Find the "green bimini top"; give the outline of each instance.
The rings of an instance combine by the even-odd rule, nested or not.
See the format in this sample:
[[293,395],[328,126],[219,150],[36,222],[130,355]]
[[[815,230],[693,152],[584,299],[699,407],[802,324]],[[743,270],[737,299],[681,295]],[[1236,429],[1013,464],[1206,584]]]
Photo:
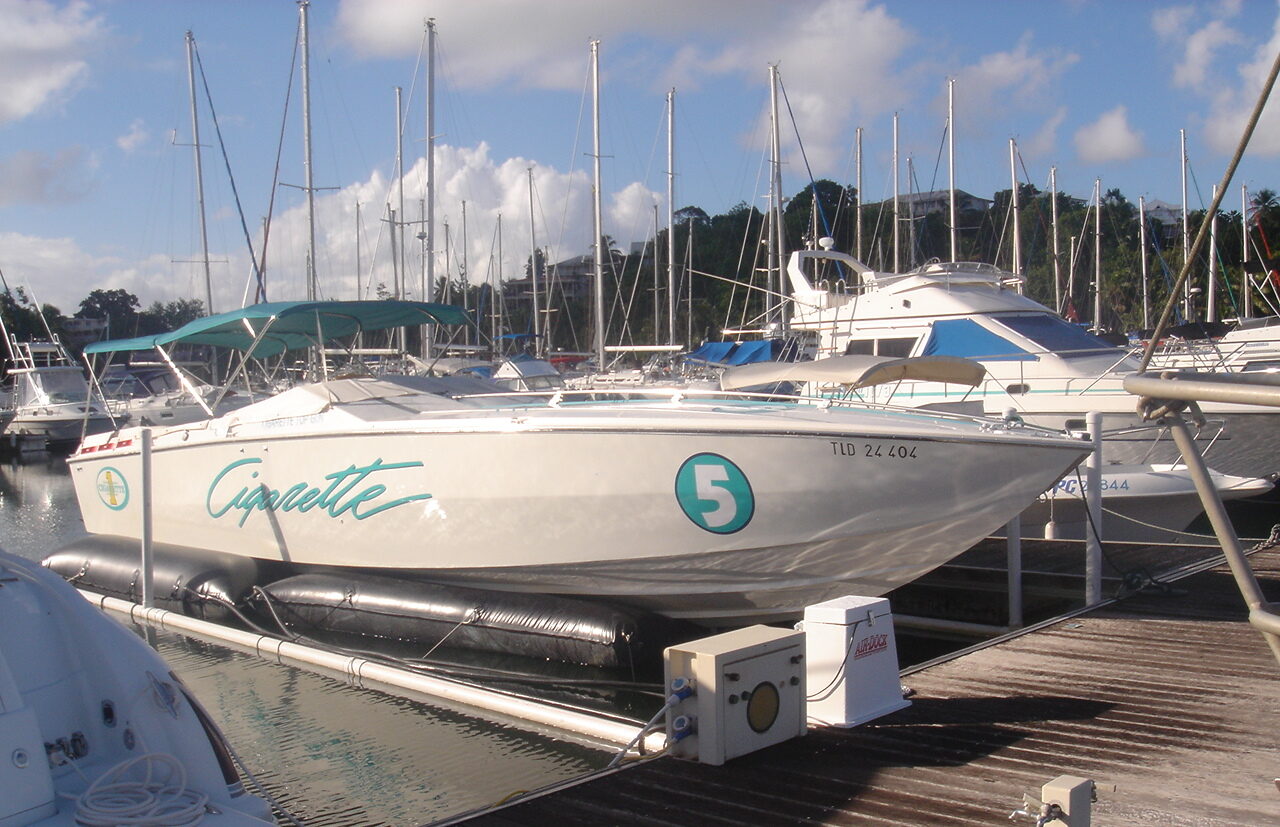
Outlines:
[[171,332],[154,335],[90,343],[83,349],[86,354],[149,350],[174,343],[218,346],[244,351],[246,356],[269,357],[286,351],[310,347],[357,333],[426,324],[459,325],[472,323],[466,311],[456,306],[436,303],[394,300],[366,301],[310,301],[261,303],[235,310],[196,319]]

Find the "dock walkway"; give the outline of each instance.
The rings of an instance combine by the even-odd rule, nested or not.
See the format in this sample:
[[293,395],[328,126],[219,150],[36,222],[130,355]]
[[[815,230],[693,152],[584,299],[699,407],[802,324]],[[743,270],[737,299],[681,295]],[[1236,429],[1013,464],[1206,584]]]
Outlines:
[[[826,728],[718,767],[665,758],[643,761],[469,820],[469,824],[501,826],[521,824],[784,824],[953,825],[1033,824],[1034,819],[1007,820],[1026,792],[1038,795],[1041,785],[1064,773],[1094,779],[1099,789],[1092,816],[1095,825],[1280,825],[1279,773],[1280,668],[1260,634],[1247,624],[1243,601],[1225,564],[1177,581],[1170,591],[1149,591],[904,676],[903,682],[916,691],[911,706],[864,726],[848,730]],[[1280,601],[1280,549],[1254,553],[1251,559],[1269,601]]]

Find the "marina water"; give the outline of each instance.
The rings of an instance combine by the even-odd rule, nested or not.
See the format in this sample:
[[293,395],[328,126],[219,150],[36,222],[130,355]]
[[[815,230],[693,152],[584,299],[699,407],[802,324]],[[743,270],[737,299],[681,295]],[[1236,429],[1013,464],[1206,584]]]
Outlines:
[[[348,686],[343,681],[272,663],[201,640],[162,631],[155,640],[158,651],[209,710],[244,763],[277,802],[308,825],[421,824],[494,803],[518,791],[535,789],[603,767],[612,757],[610,752],[564,741],[506,724],[480,720],[464,712]],[[54,457],[0,466],[0,545],[14,554],[38,560],[62,544],[85,533],[65,462]]]

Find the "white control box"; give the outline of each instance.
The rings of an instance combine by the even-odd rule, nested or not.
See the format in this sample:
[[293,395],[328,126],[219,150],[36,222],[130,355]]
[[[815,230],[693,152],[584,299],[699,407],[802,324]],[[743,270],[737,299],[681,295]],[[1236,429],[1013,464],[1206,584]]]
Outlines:
[[692,685],[692,694],[667,711],[667,735],[672,755],[718,766],[728,760],[806,733],[805,698],[805,635],[796,631],[765,626],[752,626],[667,648],[664,652],[664,670],[669,693],[673,682],[683,678]]
[[856,726],[910,705],[902,696],[893,624],[889,601],[883,598],[847,596],[806,607],[801,626],[806,636],[807,684],[813,697],[809,700],[807,714],[813,720],[824,725],[847,727]]

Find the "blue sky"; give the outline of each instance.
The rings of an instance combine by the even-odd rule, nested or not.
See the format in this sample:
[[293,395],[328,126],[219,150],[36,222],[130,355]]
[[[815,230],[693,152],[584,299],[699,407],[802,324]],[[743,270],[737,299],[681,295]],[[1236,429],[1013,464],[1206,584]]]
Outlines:
[[[956,78],[958,187],[982,197],[1009,186],[1008,139],[1017,138],[1026,180],[1044,189],[1055,165],[1060,189],[1087,198],[1096,177],[1127,195],[1180,203],[1178,129],[1187,129],[1194,208],[1208,202],[1280,43],[1280,5],[1270,0],[1206,3],[803,0],[543,0],[314,0],[311,7],[313,143],[319,224],[316,262],[323,295],[350,299],[391,277],[383,213],[394,189],[395,86],[405,89],[405,210],[415,221],[424,184],[424,80],[417,66],[425,17],[438,21],[437,248],[448,220],[454,273],[465,249],[470,280],[517,275],[529,249],[528,167],[535,167],[535,232],[556,259],[587,252],[590,235],[590,103],[586,93],[589,39],[601,39],[605,232],[624,244],[652,235],[654,203],[665,222],[665,92],[676,88],[677,207],[693,204],[715,214],[741,202],[764,205],[768,64],[777,63],[797,127],[784,129],[784,188],[790,195],[808,183],[796,132],[815,176],[852,183],[854,129],[864,127],[864,198],[890,196],[891,114],[899,112],[901,156],[912,158],[919,190],[947,186],[943,141],[947,78]],[[204,295],[196,220],[184,32],[194,32],[246,217],[257,245],[267,207],[298,19],[292,0],[95,0],[0,0],[0,265],[11,286],[25,285],[69,314],[92,288],[125,288],[148,303]],[[201,131],[216,311],[241,304],[250,267],[207,103],[201,103]],[[267,280],[272,299],[302,298],[306,232],[300,191],[278,188]],[[1270,105],[1226,203],[1239,210],[1239,184],[1280,189],[1280,104]],[[303,183],[299,94],[295,81],[279,175],[285,184]],[[504,262],[496,262],[497,214],[502,213]],[[360,206],[360,271],[356,269],[357,202]],[[421,271],[415,241],[409,269]]]

